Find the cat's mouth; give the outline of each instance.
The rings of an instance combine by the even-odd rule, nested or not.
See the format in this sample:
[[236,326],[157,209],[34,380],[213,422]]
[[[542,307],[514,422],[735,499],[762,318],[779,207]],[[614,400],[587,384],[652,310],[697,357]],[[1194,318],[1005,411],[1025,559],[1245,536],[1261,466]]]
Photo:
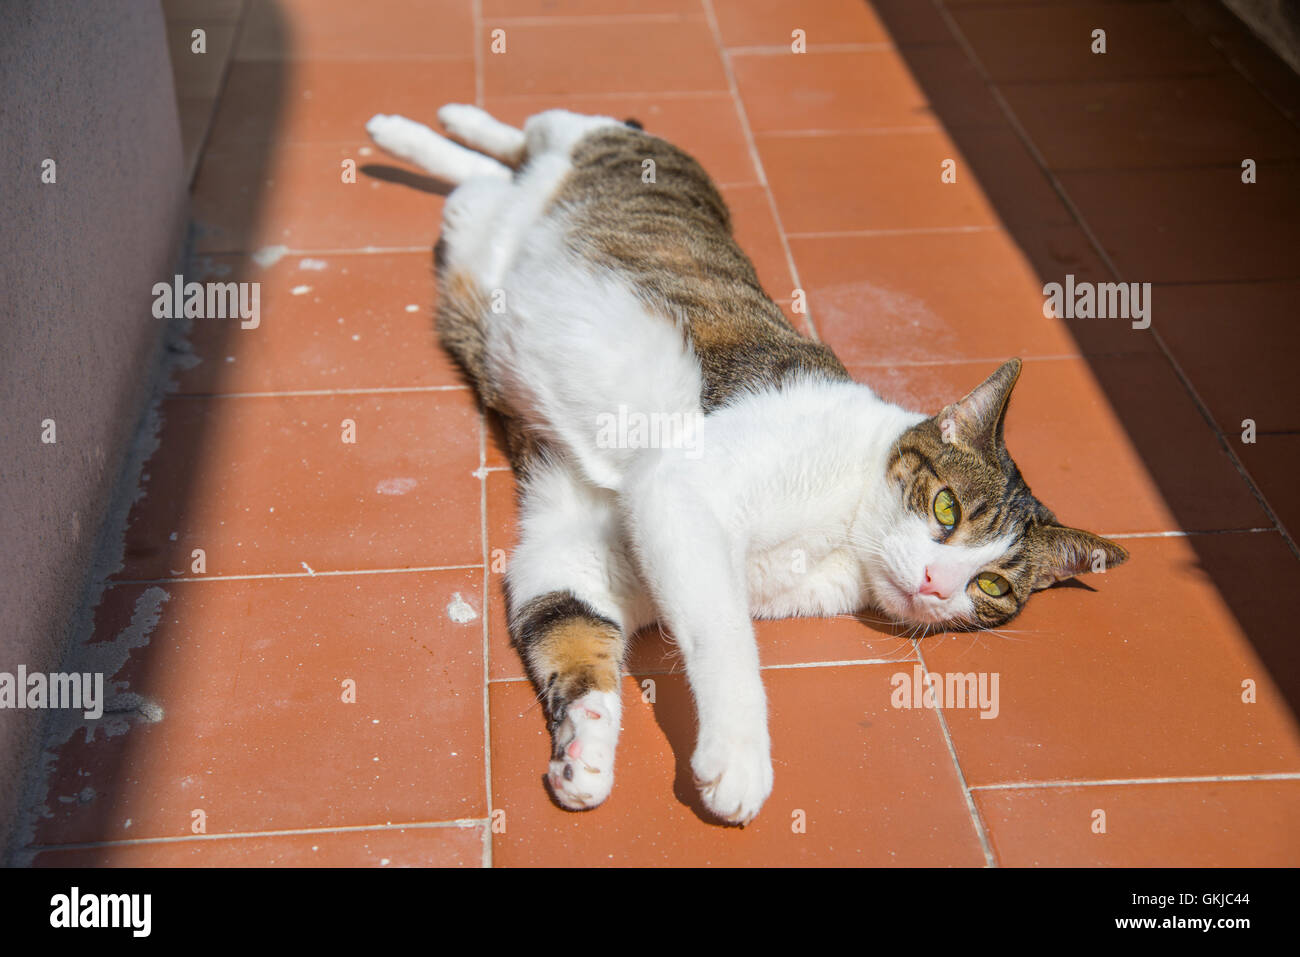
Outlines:
[[944,626],[952,623],[951,615],[945,614],[945,610],[932,600],[901,585],[889,574],[882,576],[883,592],[880,603],[884,610],[897,620],[900,624],[907,626]]

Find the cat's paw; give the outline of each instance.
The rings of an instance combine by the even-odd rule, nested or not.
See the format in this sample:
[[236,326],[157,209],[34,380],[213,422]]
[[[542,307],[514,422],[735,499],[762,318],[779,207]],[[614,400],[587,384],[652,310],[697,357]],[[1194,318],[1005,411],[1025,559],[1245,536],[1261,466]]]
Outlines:
[[770,756],[770,742],[765,729],[762,733],[702,734],[691,761],[692,769],[704,803],[711,812],[728,823],[743,825],[753,820],[770,794],[773,786],[773,773]]
[[490,121],[491,117],[477,107],[464,104],[450,103],[440,107],[437,113],[439,122],[450,135],[459,139],[471,141],[482,126],[485,118]]
[[402,155],[408,153],[422,126],[400,115],[375,114],[366,124],[366,131],[381,148]]
[[558,802],[571,810],[584,810],[598,806],[607,798],[613,786],[615,753],[619,731],[620,701],[616,693],[592,691],[568,703],[565,719],[554,730],[555,759],[550,762],[548,781]]

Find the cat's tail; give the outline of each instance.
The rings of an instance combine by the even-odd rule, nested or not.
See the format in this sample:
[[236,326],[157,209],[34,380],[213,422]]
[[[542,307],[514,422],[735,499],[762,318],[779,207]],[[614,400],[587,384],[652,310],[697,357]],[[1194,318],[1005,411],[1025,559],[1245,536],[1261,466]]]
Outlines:
[[[424,125],[401,116],[377,114],[367,122],[366,129],[377,145],[386,151],[418,166],[439,179],[455,185],[477,177],[508,179],[512,176],[512,168],[523,157],[522,132],[500,123],[476,108],[455,105],[442,108],[440,117],[450,132],[484,151],[479,152],[456,143]],[[478,132],[472,123],[464,123],[455,110],[470,110],[479,113],[499,129],[484,128],[497,138],[486,145],[497,147],[503,146],[501,131],[514,131],[520,139],[518,159],[509,165],[496,158],[497,154],[460,133],[461,124]],[[452,122],[442,116],[450,109]]]

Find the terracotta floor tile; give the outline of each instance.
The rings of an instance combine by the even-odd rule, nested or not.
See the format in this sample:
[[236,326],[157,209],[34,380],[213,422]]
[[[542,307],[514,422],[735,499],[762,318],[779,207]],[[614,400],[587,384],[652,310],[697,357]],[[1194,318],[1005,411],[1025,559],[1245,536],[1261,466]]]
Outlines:
[[[1004,634],[945,636],[922,642],[921,653],[929,670],[940,673],[998,673],[1000,689],[998,717],[988,721],[975,709],[945,708],[945,714],[968,784],[1294,772],[1300,770],[1300,733],[1286,694],[1295,700],[1295,650],[1279,653],[1270,634],[1290,633],[1288,599],[1300,586],[1300,566],[1273,532],[1186,538],[1125,539],[1131,562],[1087,582],[1088,588],[1057,588],[1033,598]],[[1257,704],[1242,703],[1243,680],[1257,683]],[[1288,684],[1282,687],[1268,676],[1270,671]]]
[[955,38],[934,5],[926,3],[917,3],[913,0],[870,0],[870,4],[887,35],[887,39],[896,45],[913,44],[955,44]]
[[[878,660],[914,661],[913,645],[885,624],[847,619],[812,618],[755,622],[761,661],[765,667],[806,663]],[[487,493],[489,556],[489,673],[492,680],[522,678],[526,675],[521,658],[511,643],[507,624],[503,585],[510,552],[517,542],[515,484],[511,473],[495,472],[488,474]],[[683,666],[675,646],[652,626],[632,637],[625,671],[637,675],[683,672]]]
[[[1110,282],[1116,278],[1053,184],[1049,174],[1042,169],[1016,134],[1009,129],[980,128],[955,131],[966,165],[998,217],[1042,281],[1064,283],[1067,274],[1079,281]],[[1084,351],[1113,351],[1117,346],[1096,329],[1076,323],[1069,328],[1077,336]],[[1121,352],[1133,347],[1132,342],[1118,345]],[[1148,342],[1142,349],[1154,346]]]
[[512,472],[488,472],[486,479],[486,509],[489,574],[488,587],[489,679],[517,678],[525,675],[522,662],[510,639],[504,591],[505,576],[511,553],[517,542],[517,525],[516,482]]
[[34,865],[40,867],[481,867],[486,825],[469,827],[401,828],[179,841],[159,843],[105,845],[67,850],[43,850],[35,856]]
[[[1300,861],[1300,832],[1294,810],[1300,802],[1300,780],[1068,788],[974,791],[974,797],[991,836],[1000,864],[1013,867],[1295,867]],[[1105,834],[1092,831],[1096,810],[1105,811]]]
[[1094,281],[1107,281],[1112,278],[1089,239],[1048,178],[1019,137],[1009,128],[989,127],[953,130],[968,170],[975,178],[989,203],[1043,280],[1060,282],[1067,273]]
[[929,103],[931,115],[947,130],[984,127],[1007,128],[1007,118],[975,64],[965,52],[944,43],[902,47],[898,52]]
[[[638,865],[984,865],[980,844],[934,714],[889,707],[890,679],[898,665],[766,671],[775,776],[774,791],[757,820],[743,829],[723,827],[705,820],[688,764],[695,737],[695,714],[683,676],[656,677],[653,705],[645,704],[637,679],[625,679],[623,729],[619,748],[617,782],[609,801],[591,812],[576,814],[554,806],[542,782],[550,743],[543,716],[533,703],[532,689],[523,682],[494,683],[491,693],[494,811],[505,811],[506,833],[493,834],[493,862],[501,866]],[[793,831],[797,810],[806,815],[806,834]]]
[[[600,17],[669,15],[673,14],[698,16],[701,12],[700,0],[482,0],[482,14],[486,21],[552,16],[561,17]],[[496,24],[488,22],[489,29]]]
[[[757,146],[787,234],[875,230],[908,230],[995,225],[995,216],[971,176],[962,176],[960,154],[949,138],[941,131],[841,134],[822,136],[757,136]],[[941,183],[941,164],[947,159],[958,160],[956,183]]]
[[[195,251],[201,253],[253,252],[269,246],[283,245],[295,250],[356,250],[369,247],[432,248],[437,236],[443,200],[432,180],[400,169],[367,143],[362,129],[351,145],[333,144],[278,145],[262,150],[241,146],[229,153],[206,152],[193,187],[192,211],[196,226]],[[355,182],[344,182],[344,160],[356,163]]]
[[509,469],[510,465],[506,452],[507,446],[503,429],[496,413],[488,412],[485,416],[485,421],[487,428],[487,439],[485,445],[485,467],[491,469]]
[[[771,669],[811,663],[881,661],[895,663],[915,661],[914,644],[905,637],[906,629],[899,630],[868,610],[861,621],[846,616],[841,618],[807,618],[754,621],[761,662],[766,674]],[[653,626],[634,637],[627,665],[628,673],[639,675],[669,672],[683,675],[684,664],[675,645]]]
[[235,56],[241,59],[311,58],[349,59],[354,58],[392,59],[397,58],[470,55],[472,48],[472,4],[467,0],[421,0],[420,4],[399,0],[370,0],[362,5],[350,0],[249,0]]
[[[933,127],[936,123],[925,98],[898,52],[888,49],[812,52],[802,55],[733,53],[731,63],[750,124],[755,133],[791,130],[849,131],[899,127]],[[869,98],[862,95],[864,88],[873,91]]]
[[1205,284],[1201,283],[1154,287],[1153,297],[1158,310],[1152,323],[1225,434],[1239,440],[1245,419],[1254,419],[1258,431],[1300,431],[1300,392],[1295,387],[1295,357],[1300,354],[1300,330],[1294,320],[1295,304],[1300,297],[1300,282]]
[[1062,355],[1084,352],[1150,352],[1155,348],[1148,333],[1123,320],[1045,318],[1043,285],[1020,250],[1001,229],[966,232],[794,238],[790,244],[818,334],[848,364],[881,364]]
[[260,322],[256,328],[244,329],[240,320],[194,320],[190,340],[199,363],[178,373],[177,390],[184,393],[220,393],[463,386],[463,377],[436,339],[433,317],[434,280],[431,254],[422,253],[360,255],[287,256],[264,269],[245,257],[202,257],[192,267],[188,279],[205,282],[259,282]]
[[1239,442],[1240,433],[1230,438],[1236,451],[1259,490],[1279,520],[1295,540],[1300,537],[1300,504],[1295,500],[1296,477],[1300,472],[1300,433],[1257,435],[1255,444],[1250,445]]
[[[1267,516],[1162,356],[1111,356],[1090,359],[1027,361],[1013,396],[1006,423],[1006,443],[1032,489],[1061,519],[1103,534],[1251,528],[1269,526]],[[850,371],[888,400],[932,414],[969,391],[997,366],[993,362],[946,365],[883,367],[852,366]]]
[[[272,573],[481,564],[479,482],[472,474],[478,466],[478,416],[466,390],[448,392],[212,399],[176,398],[163,403],[160,449],[146,465],[145,493],[133,508],[126,537],[126,559],[119,580],[145,580],[192,575],[192,549],[205,549],[207,576]],[[356,443],[343,442],[345,419],[356,423]]]
[[[88,667],[106,666],[107,678],[162,709],[160,721],[101,729],[89,743],[79,730],[57,752],[36,844],[190,836],[193,809],[205,811],[207,834],[486,818],[483,768],[481,570],[467,569],[439,572],[124,586],[109,589],[96,614],[95,640],[81,654]],[[448,607],[471,608],[475,619],[458,624]],[[355,704],[342,701],[347,679],[355,681]]]
[[728,88],[722,61],[706,21],[702,17],[669,21],[633,19],[598,21],[534,21],[506,26],[506,52],[486,55],[484,63],[487,96],[517,95],[678,92],[725,92]]
[[1060,180],[1127,281],[1162,282],[1256,280],[1300,278],[1300,262],[1294,254],[1296,222],[1300,220],[1300,192],[1295,183],[1296,168],[1264,166],[1256,184],[1242,184],[1240,169],[1098,171],[1061,173]]
[[[365,123],[376,113],[399,114],[432,123],[439,105],[449,102],[473,102],[475,86],[473,58],[433,60],[388,59],[360,60],[234,61],[227,79],[209,147],[215,153],[233,152],[247,143],[353,143],[365,138]],[[387,161],[399,166],[400,162],[376,151]]]
[[642,123],[646,131],[662,138],[687,151],[701,163],[714,181],[721,184],[751,184],[759,181],[735,104],[730,94],[666,94],[639,95],[563,95],[508,97],[486,97],[485,109],[504,122],[521,127],[528,117],[548,109],[559,108],[596,115],[609,115],[619,119],[635,118]]
[[889,42],[889,37],[870,4],[851,0],[803,0],[795,5],[783,0],[712,0],[723,44],[728,48],[762,46],[791,48],[793,30],[804,29],[807,50],[811,51],[820,46],[839,44]]
[[1213,76],[1158,78],[1102,83],[1007,84],[999,88],[1050,166],[1056,170],[1221,165],[1239,168],[1244,157],[1261,161],[1300,158],[1300,134],[1248,82],[1233,74]]
[[[1137,76],[1170,76],[1182,74],[1224,72],[1226,64],[1213,46],[1168,3],[1038,4],[1034,5],[956,6],[951,14],[991,76],[998,81],[1029,80],[1111,80]],[[1093,29],[1106,29],[1107,53],[1091,53]]]
[[738,243],[753,263],[759,279],[768,295],[774,299],[790,298],[795,287],[788,261],[766,188],[759,186],[736,186],[721,189],[722,196],[731,213],[733,233]]

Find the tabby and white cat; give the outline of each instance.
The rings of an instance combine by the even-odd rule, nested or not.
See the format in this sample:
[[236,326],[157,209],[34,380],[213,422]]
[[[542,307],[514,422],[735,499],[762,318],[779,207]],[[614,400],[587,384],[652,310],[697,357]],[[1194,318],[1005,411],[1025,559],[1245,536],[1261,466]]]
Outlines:
[[[960,628],[998,626],[1018,613],[1032,592],[1092,568],[1125,561],[1125,549],[1094,534],[1062,526],[1032,494],[1003,445],[1003,419],[1021,362],[1011,359],[968,395],[930,418],[887,403],[851,378],[828,347],[800,336],[762,289],[750,262],[732,238],[728,209],[696,160],[631,123],[555,110],[537,114],[516,130],[472,106],[447,105],[437,115],[448,133],[473,151],[403,117],[378,115],[366,127],[379,146],[452,183],[437,249],[439,338],[470,375],[485,405],[502,415],[520,488],[520,541],[506,575],[511,634],[548,709],[554,746],[548,779],[559,804],[574,809],[594,808],[610,794],[620,717],[620,671],[628,635],[657,620],[669,627],[682,656],[698,710],[698,739],[691,763],[705,805],[723,821],[744,824],[758,813],[773,783],[766,701],[751,617],[832,616],[876,607],[901,623]],[[686,440],[638,449],[639,441],[610,441],[604,426],[639,415],[699,425]]]

